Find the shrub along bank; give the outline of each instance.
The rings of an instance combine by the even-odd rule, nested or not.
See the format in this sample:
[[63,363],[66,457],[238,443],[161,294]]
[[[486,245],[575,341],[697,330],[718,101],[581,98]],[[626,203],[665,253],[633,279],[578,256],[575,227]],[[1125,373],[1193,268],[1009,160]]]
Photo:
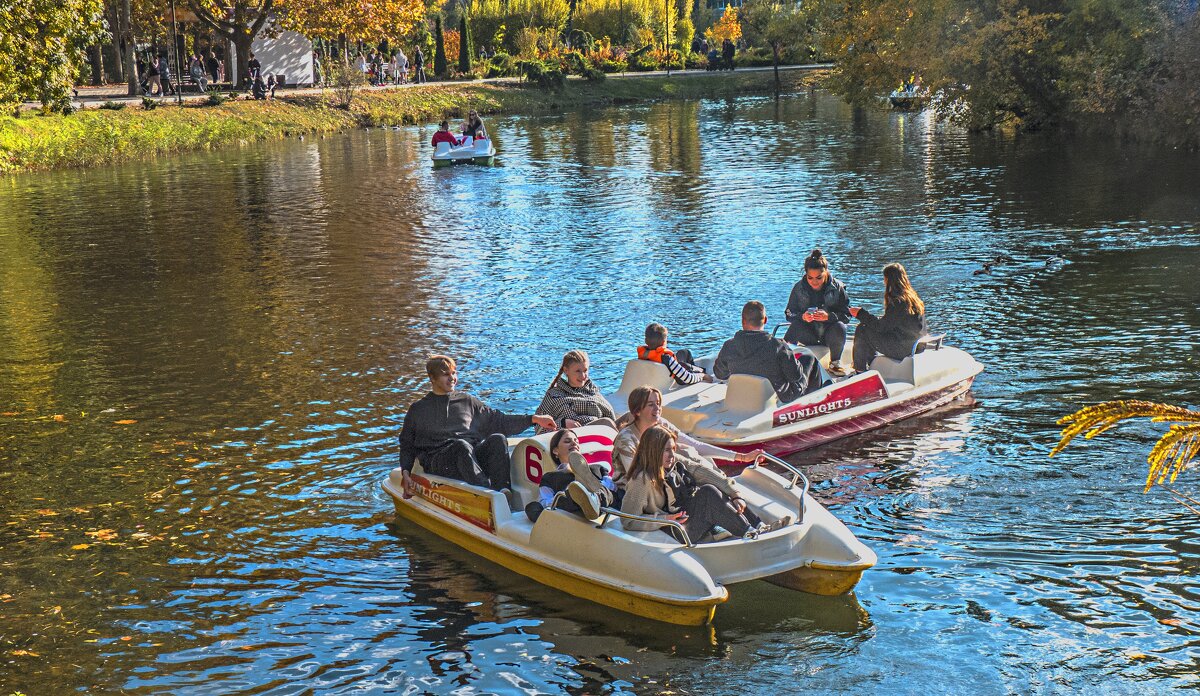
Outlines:
[[[335,107],[326,95],[300,95],[268,102],[239,100],[217,105],[188,104],[182,107],[165,104],[150,110],[137,106],[116,110],[105,109],[87,110],[68,115],[0,117],[0,171],[8,172],[97,166],[117,162],[317,133],[330,133],[363,126],[412,124],[460,117],[472,108],[484,114],[553,113],[572,109],[667,99],[719,98],[744,94],[771,93],[775,87],[770,72],[733,73],[662,77],[632,77],[600,81],[570,80],[560,89],[544,89],[513,83],[446,83],[398,89],[362,90],[355,95],[349,110]],[[784,73],[785,91],[803,90],[819,78],[819,73],[797,70]]]

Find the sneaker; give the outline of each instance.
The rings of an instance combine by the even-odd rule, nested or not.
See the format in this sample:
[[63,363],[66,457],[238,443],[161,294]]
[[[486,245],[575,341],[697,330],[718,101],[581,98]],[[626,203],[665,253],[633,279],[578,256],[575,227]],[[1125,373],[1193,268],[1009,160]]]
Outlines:
[[568,459],[569,467],[577,482],[583,485],[586,490],[594,495],[601,496],[603,491],[607,491],[600,480],[595,476],[586,460],[580,452],[570,452]]
[[750,540],[757,539],[760,533],[760,528],[750,527],[744,534],[742,538],[746,540]]
[[577,481],[573,481],[567,487],[566,491],[568,495],[580,508],[583,515],[588,519],[595,519],[600,517],[600,502],[597,496],[593,493],[587,490],[584,485]]
[[525,512],[530,521],[535,523],[545,508],[539,501],[532,501],[525,508]]
[[792,517],[789,515],[781,518],[770,523],[762,523],[759,527],[759,532],[764,534],[778,530],[790,525],[792,521]]
[[828,373],[835,376],[846,376],[851,372],[850,368],[842,365],[839,360],[830,364],[827,370]]
[[729,539],[733,537],[732,533],[720,527],[716,527],[711,534],[712,541],[715,543]]

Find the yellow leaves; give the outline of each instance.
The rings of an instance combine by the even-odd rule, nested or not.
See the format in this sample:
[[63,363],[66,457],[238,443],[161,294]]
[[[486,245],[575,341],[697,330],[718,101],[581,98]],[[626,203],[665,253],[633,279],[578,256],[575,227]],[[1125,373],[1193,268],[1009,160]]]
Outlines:
[[8,417],[12,417],[20,415],[20,412],[14,411],[9,411],[1,413],[0,412],[0,416]]
[[39,509],[35,511],[37,515],[46,516],[57,516],[58,514],[57,512],[51,509],[45,508],[47,509]]
[[98,530],[85,532],[86,535],[100,541],[106,541],[114,539],[118,537],[118,535],[116,531],[112,529],[100,529]]
[[1161,624],[1171,626],[1180,626],[1183,624],[1182,620],[1173,618],[1169,618],[1167,619],[1160,619],[1159,622]]
[[138,421],[134,419],[124,419],[120,420],[114,421],[115,424],[120,425],[129,425],[136,424]]
[[17,649],[12,651],[8,654],[15,656],[22,657],[41,657],[38,653],[32,651],[21,649]]
[[70,549],[76,551],[89,549],[91,545],[86,543],[81,543],[71,546]]
[[62,414],[56,414],[51,418],[56,422],[64,422],[66,421],[66,417]]

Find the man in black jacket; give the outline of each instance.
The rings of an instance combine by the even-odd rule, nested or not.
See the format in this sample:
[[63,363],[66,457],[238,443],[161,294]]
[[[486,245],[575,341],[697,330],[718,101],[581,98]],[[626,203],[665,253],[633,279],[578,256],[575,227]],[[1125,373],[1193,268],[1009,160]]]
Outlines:
[[508,415],[487,406],[473,396],[453,390],[457,380],[456,364],[452,358],[435,354],[426,364],[432,391],[411,405],[407,413],[399,436],[401,465],[406,491],[412,488],[410,473],[416,460],[420,457],[423,469],[428,473],[498,490],[510,487],[510,474],[506,435],[516,435],[535,424],[551,430],[557,428],[552,418],[544,415]]
[[713,372],[718,379],[727,380],[733,374],[748,374],[763,377],[771,383],[780,401],[786,403],[823,386],[823,377],[818,363],[811,354],[805,353],[798,357],[784,341],[772,337],[764,329],[767,319],[764,305],[758,301],[749,301],[742,309],[742,329],[723,345],[714,363]]

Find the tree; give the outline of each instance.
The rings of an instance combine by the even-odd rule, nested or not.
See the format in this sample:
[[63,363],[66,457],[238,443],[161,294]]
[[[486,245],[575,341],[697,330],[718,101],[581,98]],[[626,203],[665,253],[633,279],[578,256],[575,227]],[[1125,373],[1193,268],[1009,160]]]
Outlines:
[[470,34],[469,26],[467,20],[465,11],[460,18],[458,69],[463,74],[469,73],[471,69],[473,43]]
[[726,38],[735,43],[742,35],[742,30],[738,20],[738,9],[727,5],[720,19],[705,31],[705,35],[708,39],[710,44],[715,44],[718,48]]
[[435,42],[434,71],[437,76],[444,78],[447,73],[447,64],[442,23],[442,17],[439,15],[435,17]]
[[46,112],[69,108],[73,68],[80,60],[82,49],[103,38],[103,6],[101,0],[23,0],[0,3],[0,112],[11,113],[25,100],[39,100]]
[[1059,420],[1058,424],[1064,426],[1060,441],[1048,455],[1052,457],[1059,453],[1079,434],[1084,434],[1085,439],[1091,439],[1125,420],[1147,418],[1156,423],[1174,423],[1152,448],[1148,458],[1149,470],[1144,489],[1146,493],[1155,483],[1163,485],[1169,475],[1169,484],[1200,455],[1200,411],[1159,403],[1136,400],[1108,401],[1084,408]]
[[403,37],[424,17],[425,7],[423,0],[372,0],[368,10],[359,3],[346,0],[276,0],[280,11],[281,26],[313,38],[319,38],[331,41],[373,41],[383,37]]
[[237,73],[237,83],[244,88],[248,85],[249,75],[248,67],[253,40],[265,27],[275,5],[275,0],[187,0],[189,6],[203,23],[213,29],[216,33],[234,44],[236,53]]
[[778,69],[783,51],[806,42],[812,36],[808,13],[791,0],[747,0],[740,9],[738,17],[748,39],[755,42],[762,43],[771,48],[774,71],[775,92],[777,96],[781,86]]

